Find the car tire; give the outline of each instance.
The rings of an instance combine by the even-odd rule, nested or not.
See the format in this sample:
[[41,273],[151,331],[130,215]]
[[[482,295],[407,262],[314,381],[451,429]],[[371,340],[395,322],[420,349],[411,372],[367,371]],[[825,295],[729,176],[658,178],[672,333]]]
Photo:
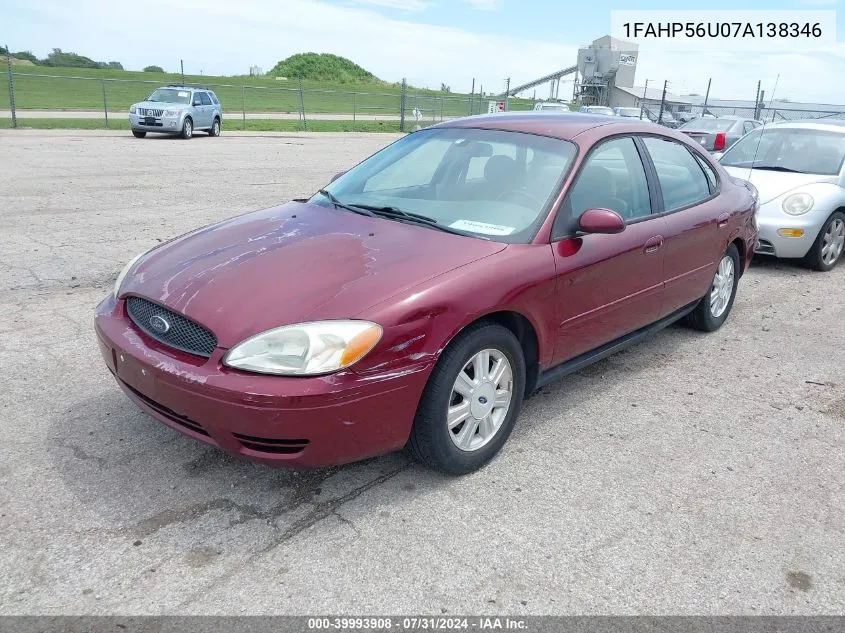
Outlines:
[[[480,322],[459,333],[442,353],[424,389],[416,414],[406,450],[413,458],[433,469],[452,475],[466,474],[481,468],[497,454],[509,437],[521,410],[524,394],[526,370],[524,357],[519,341],[509,329],[491,322]],[[485,374],[477,381],[478,369]]]
[[813,245],[808,252],[804,259],[804,263],[814,270],[825,272],[831,271],[842,258],[842,254],[845,249],[845,215],[840,211],[835,211],[827,220],[821,229]]
[[193,135],[193,122],[191,117],[186,117],[183,124],[180,136],[184,139],[191,139]]
[[707,293],[700,301],[695,308],[685,319],[685,323],[692,328],[706,332],[712,332],[720,328],[726,320],[732,308],[739,282],[740,261],[738,249],[735,245],[731,244],[719,262],[713,280]]
[[141,139],[146,137],[146,132],[144,131],[132,130],[132,133],[135,138],[137,138]]
[[211,137],[216,137],[220,136],[221,130],[221,124],[219,118],[215,117],[211,127],[208,131],[208,135]]

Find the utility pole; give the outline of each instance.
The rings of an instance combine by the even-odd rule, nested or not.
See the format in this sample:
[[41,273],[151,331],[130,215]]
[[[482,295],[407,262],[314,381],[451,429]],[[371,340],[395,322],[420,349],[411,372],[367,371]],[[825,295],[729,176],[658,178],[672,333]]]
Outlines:
[[668,80],[665,80],[663,90],[661,101],[658,118],[658,123],[662,125],[662,115],[664,110]]
[[505,105],[505,112],[509,112],[509,94],[511,78],[507,78],[506,81]]
[[643,94],[643,98],[642,96],[640,111],[641,109],[640,118],[642,119],[645,110],[647,97],[647,92],[649,80],[646,78]]
[[474,107],[475,85],[475,78],[473,78],[472,83],[472,89],[470,95],[469,114],[472,115],[474,114]]
[[182,85],[186,84],[185,83],[184,70],[184,65],[183,60],[180,59],[181,76],[182,80]]

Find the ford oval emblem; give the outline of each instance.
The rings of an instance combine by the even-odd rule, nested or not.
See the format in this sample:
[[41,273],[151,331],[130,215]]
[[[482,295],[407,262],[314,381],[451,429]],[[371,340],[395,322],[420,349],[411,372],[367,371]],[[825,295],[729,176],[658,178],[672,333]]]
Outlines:
[[152,329],[157,332],[163,334],[168,332],[171,326],[169,322],[163,317],[159,315],[154,315],[149,319],[149,323]]

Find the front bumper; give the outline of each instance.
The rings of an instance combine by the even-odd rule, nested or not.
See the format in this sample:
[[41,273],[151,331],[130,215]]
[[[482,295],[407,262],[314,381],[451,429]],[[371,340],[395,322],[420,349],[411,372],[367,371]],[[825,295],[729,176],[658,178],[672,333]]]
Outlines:
[[209,359],[198,358],[167,348],[138,330],[126,314],[124,302],[109,295],[97,308],[95,330],[102,358],[124,392],[142,409],[158,421],[190,437],[218,447],[230,454],[273,466],[309,468],[339,465],[399,450],[407,441],[419,399],[433,364],[430,360],[384,374],[363,376],[348,371],[325,377],[302,378],[263,376],[228,369],[220,364],[225,350],[217,348]]
[[[755,252],[760,254],[771,255],[781,258],[801,258],[805,256],[815,241],[824,219],[820,221],[814,210],[802,216],[791,216],[781,211],[782,198],[777,198],[771,202],[760,206],[756,219],[759,233]],[[798,229],[804,231],[800,237],[785,237],[778,234],[779,229]]]
[[129,122],[132,129],[140,131],[166,133],[176,133],[181,132],[182,126],[183,115],[172,117],[154,117],[153,125],[147,124],[147,117],[143,117],[136,114],[129,114]]

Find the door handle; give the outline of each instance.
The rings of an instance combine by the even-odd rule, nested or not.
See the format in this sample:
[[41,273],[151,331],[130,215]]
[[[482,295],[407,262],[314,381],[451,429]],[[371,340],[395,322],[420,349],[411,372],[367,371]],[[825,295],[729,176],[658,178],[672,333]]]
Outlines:
[[727,226],[730,216],[730,214],[726,213],[724,213],[719,216],[717,221],[718,223],[718,227],[721,228]]
[[663,243],[664,239],[662,236],[655,236],[646,241],[644,249],[645,253],[651,253],[659,250]]

